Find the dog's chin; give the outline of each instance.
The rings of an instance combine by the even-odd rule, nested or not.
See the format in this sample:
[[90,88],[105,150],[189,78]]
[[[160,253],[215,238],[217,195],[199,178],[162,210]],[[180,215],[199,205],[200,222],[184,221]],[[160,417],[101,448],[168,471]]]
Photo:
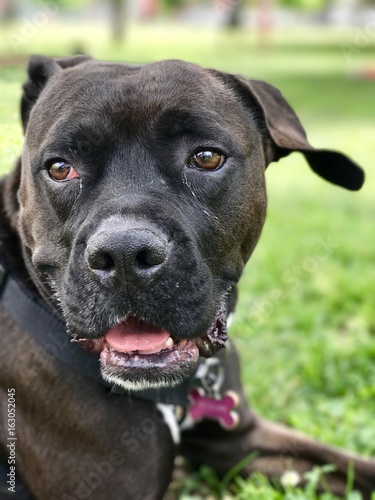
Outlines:
[[169,334],[169,332],[150,323],[133,316],[129,317],[115,325],[103,337],[92,339],[76,336],[73,340],[89,351],[100,355],[101,374],[106,381],[120,386],[129,391],[136,391],[153,388],[164,388],[176,386],[193,373],[200,356],[210,357],[226,345],[227,336],[225,308],[221,307],[210,329],[202,337],[188,338],[178,338]]

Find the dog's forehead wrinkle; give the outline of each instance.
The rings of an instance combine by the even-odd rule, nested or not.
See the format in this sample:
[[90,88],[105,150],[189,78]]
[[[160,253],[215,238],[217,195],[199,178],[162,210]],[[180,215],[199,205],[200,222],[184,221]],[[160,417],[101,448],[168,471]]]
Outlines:
[[[76,149],[82,139],[98,149],[104,144],[106,145],[117,137],[117,141],[127,139],[127,135],[139,136],[151,130],[157,137],[160,133],[159,124],[164,122],[164,132],[169,135],[194,133],[197,138],[230,141],[230,147],[240,147],[242,152],[249,141],[249,123],[244,119],[242,109],[236,98],[225,88],[224,84],[204,70],[193,65],[186,68],[185,64],[177,65],[177,76],[174,75],[175,65],[167,62],[166,66],[156,64],[152,70],[143,70],[132,74],[114,72],[109,67],[109,74],[92,64],[86,71],[91,71],[92,79],[83,78],[78,71],[72,72],[70,77],[57,81],[47,89],[35,107],[30,119],[39,122],[32,127],[35,146],[39,147],[40,139],[48,135],[49,141],[52,136],[57,140],[63,136],[71,149]],[[196,75],[196,79],[190,80],[187,75]],[[74,107],[67,105],[74,100]]]
[[244,154],[248,140],[248,134],[243,123],[239,121],[235,121],[227,115],[219,110],[209,107],[205,109],[201,106],[191,106],[187,109],[178,109],[172,104],[160,113],[154,115],[150,121],[149,126],[155,138],[163,139],[165,137],[170,141],[175,141],[183,139],[187,142],[196,143],[202,147],[222,146],[232,152],[240,156]]
[[89,109],[97,106],[100,110],[108,104],[113,111],[120,104],[126,108],[126,104],[134,110],[136,106],[146,110],[151,106],[158,109],[173,101],[177,107],[195,103],[198,109],[203,106],[214,109],[219,101],[222,108],[226,107],[230,112],[230,105],[236,104],[236,100],[221,81],[213,76],[206,70],[195,65],[178,61],[164,61],[143,66],[139,70],[130,72],[126,66],[106,64],[90,65],[79,71],[77,67],[69,73],[61,75],[59,79],[54,81],[46,92],[50,100],[57,102],[75,100],[75,106],[83,105]]

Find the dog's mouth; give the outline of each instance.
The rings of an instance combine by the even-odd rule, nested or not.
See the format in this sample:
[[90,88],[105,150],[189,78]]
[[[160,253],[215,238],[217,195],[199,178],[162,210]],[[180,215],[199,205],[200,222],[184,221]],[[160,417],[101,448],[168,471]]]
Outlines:
[[207,333],[201,337],[180,339],[171,335],[168,331],[135,316],[130,316],[115,325],[103,336],[97,339],[90,339],[77,336],[73,340],[89,351],[100,354],[101,369],[103,377],[108,381],[116,383],[128,389],[136,389],[174,385],[190,374],[193,370],[200,356],[207,357],[211,356],[224,346],[227,339],[226,318],[225,309],[221,307],[213,324]]

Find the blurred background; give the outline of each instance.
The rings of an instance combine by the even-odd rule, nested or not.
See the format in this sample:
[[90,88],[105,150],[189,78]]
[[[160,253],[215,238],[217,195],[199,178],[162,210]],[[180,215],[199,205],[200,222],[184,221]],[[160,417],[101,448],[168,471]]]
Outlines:
[[375,451],[375,230],[375,2],[370,0],[18,0],[0,0],[0,172],[8,172],[23,147],[18,108],[28,55],[35,53],[57,56],[85,53],[103,59],[133,62],[146,62],[167,58],[181,58],[206,66],[265,80],[279,88],[298,114],[313,145],[344,151],[365,168],[367,181],[361,192],[353,193],[331,185],[314,175],[300,155],[296,154],[268,167],[266,174],[269,198],[268,218],[261,239],[240,283],[240,300],[231,333],[240,349],[247,394],[255,408],[265,416],[282,421],[327,442],[373,456]]

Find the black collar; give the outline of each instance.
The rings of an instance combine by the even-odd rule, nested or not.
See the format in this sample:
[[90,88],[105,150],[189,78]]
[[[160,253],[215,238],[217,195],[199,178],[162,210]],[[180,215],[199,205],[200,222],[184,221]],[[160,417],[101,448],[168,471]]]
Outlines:
[[0,303],[19,327],[26,332],[46,350],[46,355],[53,356],[77,372],[106,387],[113,392],[160,403],[187,406],[188,402],[187,396],[191,382],[189,379],[177,387],[164,389],[153,389],[141,391],[127,391],[117,386],[108,383],[101,377],[99,356],[86,351],[79,345],[71,342],[66,330],[65,324],[48,305],[37,296],[27,289],[13,276],[7,270],[5,265],[0,262]]

